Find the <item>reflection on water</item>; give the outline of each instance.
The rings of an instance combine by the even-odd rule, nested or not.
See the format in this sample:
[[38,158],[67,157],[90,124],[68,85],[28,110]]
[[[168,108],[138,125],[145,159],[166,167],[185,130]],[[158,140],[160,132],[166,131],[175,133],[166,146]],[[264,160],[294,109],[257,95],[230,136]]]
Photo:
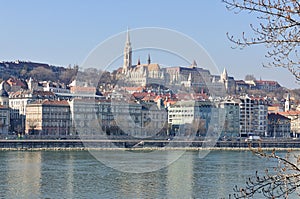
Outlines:
[[[126,173],[115,170],[99,162],[87,152],[83,151],[63,151],[55,152],[51,151],[31,152],[21,152],[12,151],[8,152],[0,152],[0,198],[219,198],[228,196],[235,184],[244,185],[247,178],[255,173],[255,169],[263,171],[265,167],[276,166],[275,162],[265,160],[252,155],[252,153],[248,152],[216,151],[203,158],[199,158],[198,152],[187,152],[178,160],[167,167],[154,172],[142,173]],[[145,156],[145,162],[155,162],[160,159],[158,152],[155,157],[151,156],[154,159],[149,159]],[[104,154],[109,152],[102,151]]]

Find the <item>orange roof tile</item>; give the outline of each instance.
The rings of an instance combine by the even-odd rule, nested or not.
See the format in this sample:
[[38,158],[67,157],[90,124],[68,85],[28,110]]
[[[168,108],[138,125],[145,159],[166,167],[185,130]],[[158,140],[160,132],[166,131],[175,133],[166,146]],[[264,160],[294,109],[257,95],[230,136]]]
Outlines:
[[70,104],[66,101],[64,100],[60,101],[56,100],[51,101],[53,100],[45,100],[45,102],[44,100],[42,104],[49,105],[68,105]]
[[6,82],[11,86],[15,86],[26,87],[26,86],[21,80],[14,78],[9,78]]
[[300,115],[300,111],[287,111],[283,112],[279,112],[279,114],[284,115]]
[[2,105],[0,105],[0,109],[8,109],[8,108]]

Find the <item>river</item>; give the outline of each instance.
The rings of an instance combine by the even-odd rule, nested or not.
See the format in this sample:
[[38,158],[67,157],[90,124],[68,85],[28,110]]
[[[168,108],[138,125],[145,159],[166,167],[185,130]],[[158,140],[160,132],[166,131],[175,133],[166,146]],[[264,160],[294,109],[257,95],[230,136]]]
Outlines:
[[[197,151],[189,151],[184,153],[179,159],[168,166],[155,171],[140,173],[134,173],[122,172],[114,168],[111,168],[99,161],[87,151],[1,151],[0,156],[0,198],[224,198],[228,198],[229,194],[233,193],[232,189],[236,185],[241,186],[245,184],[247,178],[254,174],[256,170],[263,172],[266,167],[271,167],[276,166],[277,162],[257,157],[248,151],[213,151],[201,158]],[[154,162],[161,156],[159,152],[152,156],[147,156],[148,151],[139,153],[145,153],[145,157],[144,161],[149,163]],[[117,151],[100,151],[103,156],[121,154]],[[136,154],[132,151],[132,155]]]

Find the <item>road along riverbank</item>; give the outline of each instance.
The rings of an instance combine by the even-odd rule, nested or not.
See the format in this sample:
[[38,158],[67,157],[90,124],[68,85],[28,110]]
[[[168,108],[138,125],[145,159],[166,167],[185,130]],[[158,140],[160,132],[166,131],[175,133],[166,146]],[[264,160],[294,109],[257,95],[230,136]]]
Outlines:
[[271,140],[258,142],[232,141],[220,141],[216,142],[214,146],[208,145],[211,147],[204,147],[208,144],[204,141],[200,141],[194,140],[195,141],[173,140],[82,140],[78,139],[66,140],[36,140],[0,140],[0,150],[249,150],[249,146],[256,148],[260,147],[266,150],[273,150],[274,148],[277,150],[300,150],[300,140],[276,141]]

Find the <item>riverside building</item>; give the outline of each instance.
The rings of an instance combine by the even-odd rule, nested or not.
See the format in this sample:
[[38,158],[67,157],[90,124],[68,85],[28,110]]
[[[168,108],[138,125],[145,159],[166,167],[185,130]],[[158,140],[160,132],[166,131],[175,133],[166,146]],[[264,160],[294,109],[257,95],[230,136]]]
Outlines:
[[282,115],[278,113],[272,113],[268,114],[268,136],[271,137],[275,138],[282,137],[291,137],[291,119]]
[[225,118],[224,125],[222,130],[221,137],[230,138],[235,137],[239,137],[240,135],[240,112],[239,101],[231,99],[228,100],[220,102],[219,106],[220,108],[225,110]]
[[297,111],[289,110],[291,111],[279,112],[279,114],[290,119],[290,130],[292,134],[293,137],[300,137],[300,111],[295,110]]
[[67,101],[47,100],[42,101],[38,102],[27,104],[26,108],[26,112],[25,133],[31,135],[37,135],[41,136],[45,135],[50,136],[65,136],[69,135],[71,124],[71,118],[70,107]]
[[196,127],[202,130],[203,131],[207,130],[209,122],[211,118],[211,112],[212,106],[211,102],[207,101],[196,101],[193,100],[189,101],[178,101],[168,107],[168,122],[172,129],[172,133],[176,135],[181,132],[178,131],[181,125],[185,125],[190,124],[191,126],[194,122],[198,121],[198,122],[201,126]]
[[246,137],[250,134],[254,134],[260,136],[265,136],[267,132],[267,128],[268,120],[267,121],[268,107],[267,102],[264,98],[260,98],[250,97],[247,95],[245,96],[241,96],[240,99],[240,131],[241,137]]
[[8,94],[4,88],[4,83],[3,81],[0,85],[0,135],[7,134],[9,134],[8,133],[10,126],[10,111],[8,107],[9,101]]

